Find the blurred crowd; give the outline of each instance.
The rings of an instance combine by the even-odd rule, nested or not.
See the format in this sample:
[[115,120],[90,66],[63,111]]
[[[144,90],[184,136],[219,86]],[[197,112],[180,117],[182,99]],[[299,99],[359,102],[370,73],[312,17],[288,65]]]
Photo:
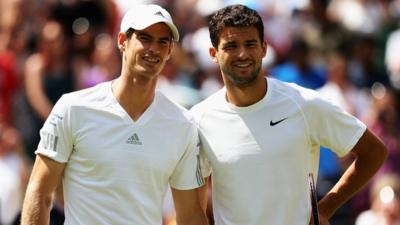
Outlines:
[[[265,27],[265,36],[268,42],[268,53],[262,64],[266,75],[317,90],[366,123],[382,140],[389,149],[389,158],[368,186],[337,212],[331,221],[331,225],[345,225],[350,224],[365,225],[372,224],[391,225],[400,224],[400,4],[400,0],[202,0],[169,0],[161,1],[129,0],[0,0],[0,225],[17,224],[24,192],[34,158],[34,152],[39,141],[39,130],[56,102],[63,93],[89,87],[115,78],[120,72],[120,55],[115,42],[121,17],[126,10],[138,3],[157,3],[169,10],[179,30],[182,39],[177,45],[159,80],[158,88],[175,101],[188,108],[222,87],[219,69],[207,55],[210,44],[207,23],[212,12],[228,4],[241,3],[257,10],[263,16]],[[322,148],[317,190],[320,197],[333,186],[350,159],[338,158],[327,149]],[[52,225],[62,224],[62,199],[53,206]],[[171,199],[166,197],[165,224],[174,224]]]

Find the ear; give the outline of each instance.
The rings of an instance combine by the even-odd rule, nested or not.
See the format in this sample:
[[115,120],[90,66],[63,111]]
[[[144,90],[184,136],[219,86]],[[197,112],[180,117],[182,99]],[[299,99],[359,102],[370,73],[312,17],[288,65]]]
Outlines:
[[265,57],[267,52],[268,44],[266,40],[265,39],[262,43],[263,55],[263,57]]
[[209,53],[211,57],[213,62],[216,64],[218,63],[218,60],[216,56],[217,51],[214,47],[210,47],[209,49]]
[[175,46],[175,42],[173,41],[171,41],[170,47],[168,51],[167,60],[169,60],[172,54],[173,50]]
[[121,32],[119,33],[118,34],[118,50],[119,48],[120,52],[124,52],[125,51],[126,41],[127,41],[126,34],[122,32]]

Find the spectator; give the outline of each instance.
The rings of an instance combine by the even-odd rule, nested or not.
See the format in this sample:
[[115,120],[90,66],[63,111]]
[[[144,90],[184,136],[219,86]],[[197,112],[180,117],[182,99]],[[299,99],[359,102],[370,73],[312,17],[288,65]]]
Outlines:
[[390,86],[390,82],[387,74],[384,68],[378,64],[375,56],[377,52],[376,40],[374,36],[366,35],[361,35],[354,39],[354,44],[351,50],[351,57],[349,60],[349,73],[351,82],[355,85],[360,88],[370,88],[376,83],[380,83],[386,86]]
[[109,34],[104,33],[97,36],[95,42],[95,46],[93,51],[90,55],[90,59],[85,60],[80,57],[76,57],[74,61],[75,89],[82,89],[94,86],[99,83],[110,80],[114,79],[118,75],[120,68],[117,48],[114,45]]
[[293,44],[290,53],[290,57],[289,61],[275,67],[271,69],[272,76],[282,81],[288,82],[292,82],[304,87],[312,89],[316,89],[321,87],[325,83],[326,79],[326,75],[323,69],[315,67],[309,60],[309,47],[305,41],[301,39],[296,39]]
[[391,173],[400,174],[400,105],[400,91],[396,90],[386,89],[384,95],[380,98],[374,96],[373,100],[373,104],[370,108],[369,116],[367,117],[366,121],[369,127],[377,134],[388,148],[388,158],[382,167],[378,174],[382,175],[384,174]]
[[349,73],[347,61],[346,57],[342,54],[338,52],[332,52],[326,56],[327,64],[327,82],[318,90],[321,94],[330,99],[349,113],[355,116],[360,119],[364,119],[366,110],[370,105],[370,96],[368,92],[355,86],[351,83]]
[[[398,91],[396,91],[389,89],[383,88],[380,94],[374,93],[372,104],[367,113],[365,120],[368,126],[384,143],[388,150],[388,158],[377,173],[374,179],[378,179],[382,176],[393,173],[400,174],[400,132],[399,95]],[[359,213],[369,208],[371,203],[368,198],[371,186],[369,184],[365,189],[356,195],[352,201],[353,213],[357,215]],[[373,93],[378,91],[373,89]]]
[[[60,23],[53,20],[51,20],[46,22],[40,33],[39,44],[39,51],[29,56],[25,65],[25,72],[24,76],[25,80],[25,87],[28,101],[33,111],[33,119],[36,132],[40,129],[55,103],[61,96],[63,94],[74,90],[74,84],[72,70],[69,56],[69,42]],[[33,149],[28,149],[30,157],[34,159]],[[36,135],[36,144],[38,143],[39,137]]]
[[0,224],[5,225],[10,225],[16,222],[21,209],[23,195],[28,179],[29,172],[28,171],[28,165],[22,154],[22,149],[23,147],[18,133],[16,129],[3,123],[0,123],[0,200]]
[[355,225],[400,225],[400,177],[396,174],[386,174],[375,181],[370,192],[371,208],[361,213],[357,218]]
[[400,29],[397,30],[392,32],[389,36],[386,46],[386,51],[385,57],[386,67],[389,72],[390,79],[392,84],[396,89],[400,89],[400,36]]

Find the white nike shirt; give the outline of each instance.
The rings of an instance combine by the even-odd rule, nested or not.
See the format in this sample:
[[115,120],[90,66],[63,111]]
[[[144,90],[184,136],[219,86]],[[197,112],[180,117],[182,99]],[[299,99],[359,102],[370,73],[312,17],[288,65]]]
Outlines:
[[267,77],[268,91],[264,98],[258,102],[248,107],[236,107],[226,101],[226,88],[222,89],[191,109],[198,124],[201,142],[201,149],[200,153],[205,161],[203,171],[205,176],[209,176],[212,172],[212,201],[216,225],[308,225],[311,213],[307,178],[307,174],[312,171],[317,178],[319,159],[319,149],[321,145],[331,148],[341,157],[350,151],[365,131],[366,127],[363,123],[343,110],[320,97],[317,92],[273,79]]
[[133,121],[117,101],[111,91],[111,82],[107,82],[88,89],[64,95],[56,104],[40,132],[41,138],[36,154],[41,154],[61,163],[67,163],[64,175],[65,225],[85,225],[89,224],[104,225],[116,224],[121,225],[135,224],[158,225],[162,224],[162,210],[164,197],[169,183],[175,189],[191,189],[199,187],[203,182],[198,161],[198,134],[193,120],[185,109],[173,103],[158,91],[153,102],[137,122]]

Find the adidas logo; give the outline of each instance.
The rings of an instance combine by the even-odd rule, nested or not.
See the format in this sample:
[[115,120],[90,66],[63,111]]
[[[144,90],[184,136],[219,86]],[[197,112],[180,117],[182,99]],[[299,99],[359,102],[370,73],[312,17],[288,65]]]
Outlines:
[[159,11],[157,12],[153,15],[157,15],[162,17],[165,18],[163,14]]
[[135,133],[125,142],[129,144],[142,145],[142,143],[139,138],[137,134]]

